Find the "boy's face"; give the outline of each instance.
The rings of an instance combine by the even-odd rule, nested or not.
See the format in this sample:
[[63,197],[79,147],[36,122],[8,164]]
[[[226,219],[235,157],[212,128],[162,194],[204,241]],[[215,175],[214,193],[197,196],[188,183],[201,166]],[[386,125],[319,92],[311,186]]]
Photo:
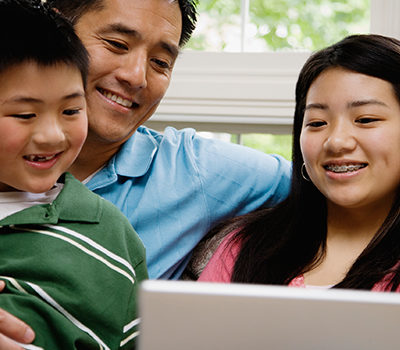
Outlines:
[[83,82],[80,72],[77,68],[64,64],[60,64],[53,66],[40,66],[36,63],[28,61],[11,67],[0,74],[0,191],[9,191],[18,190],[39,193],[51,189],[61,174],[67,170],[77,156],[83,144],[87,134],[87,121]]

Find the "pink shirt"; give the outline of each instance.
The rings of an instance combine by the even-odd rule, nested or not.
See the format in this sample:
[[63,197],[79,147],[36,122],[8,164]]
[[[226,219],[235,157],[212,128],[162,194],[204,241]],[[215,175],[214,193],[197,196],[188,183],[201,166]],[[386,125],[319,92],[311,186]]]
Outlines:
[[[211,282],[230,283],[235,262],[240,250],[240,243],[230,243],[231,238],[238,232],[234,230],[232,233],[228,234],[217,249],[201,274],[198,281]],[[387,276],[373,286],[372,291],[385,291],[391,276],[389,273]],[[298,287],[305,288],[304,276],[300,275],[292,280],[289,284],[290,287]],[[400,285],[396,291],[396,292],[400,292]]]

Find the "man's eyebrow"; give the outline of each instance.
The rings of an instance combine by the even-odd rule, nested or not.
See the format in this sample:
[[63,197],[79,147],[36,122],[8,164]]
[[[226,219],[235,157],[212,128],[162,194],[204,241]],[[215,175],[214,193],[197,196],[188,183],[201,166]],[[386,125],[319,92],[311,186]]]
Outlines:
[[379,100],[373,99],[367,99],[365,100],[360,100],[349,102],[347,105],[348,108],[352,108],[359,107],[367,105],[378,105],[388,107],[385,103]]
[[109,33],[114,32],[131,36],[137,37],[141,37],[140,33],[136,30],[129,27],[121,23],[113,23],[106,26],[100,30],[100,33]]
[[[126,35],[140,39],[142,39],[142,36],[139,31],[136,30],[128,27],[125,24],[121,23],[113,23],[105,27],[100,30],[100,33],[104,34],[107,33],[117,33]],[[178,46],[169,43],[165,41],[161,41],[159,45],[160,45],[161,48],[165,50],[174,57],[174,58],[178,56],[179,52],[180,51]]]
[[173,58],[176,58],[178,55],[180,50],[179,49],[176,45],[172,45],[168,43],[164,42],[161,42],[161,47],[167,51],[171,54]]

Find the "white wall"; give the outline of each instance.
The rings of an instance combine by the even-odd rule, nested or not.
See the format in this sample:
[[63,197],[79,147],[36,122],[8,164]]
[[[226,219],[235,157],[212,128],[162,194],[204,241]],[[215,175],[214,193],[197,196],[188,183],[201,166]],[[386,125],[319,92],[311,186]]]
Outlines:
[[299,70],[310,53],[228,53],[194,52],[187,51],[182,54],[175,66],[171,85],[163,102],[160,106],[156,115],[146,124],[152,127],[161,128],[166,125],[181,127],[189,125],[199,130],[226,131],[233,133],[260,132],[290,133],[294,106],[294,86]]
[[[291,129],[294,107],[294,91],[298,73],[310,53],[305,52],[253,53],[232,53],[198,52],[184,51],[176,63],[170,87],[164,99],[157,112],[146,125],[162,131],[169,124],[179,128],[190,126],[200,130],[235,133],[291,133]],[[400,38],[400,0],[371,0],[371,32],[394,36]]]

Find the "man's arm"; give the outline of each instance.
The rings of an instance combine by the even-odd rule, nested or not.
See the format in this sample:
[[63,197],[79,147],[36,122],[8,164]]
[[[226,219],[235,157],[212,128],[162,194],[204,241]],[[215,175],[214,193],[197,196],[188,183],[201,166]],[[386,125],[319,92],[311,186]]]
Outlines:
[[[23,348],[17,345],[14,341],[27,344],[32,342],[35,336],[31,328],[23,322],[7,312],[0,308],[0,350],[22,350]],[[4,281],[0,281],[0,292],[4,289],[5,285]]]

